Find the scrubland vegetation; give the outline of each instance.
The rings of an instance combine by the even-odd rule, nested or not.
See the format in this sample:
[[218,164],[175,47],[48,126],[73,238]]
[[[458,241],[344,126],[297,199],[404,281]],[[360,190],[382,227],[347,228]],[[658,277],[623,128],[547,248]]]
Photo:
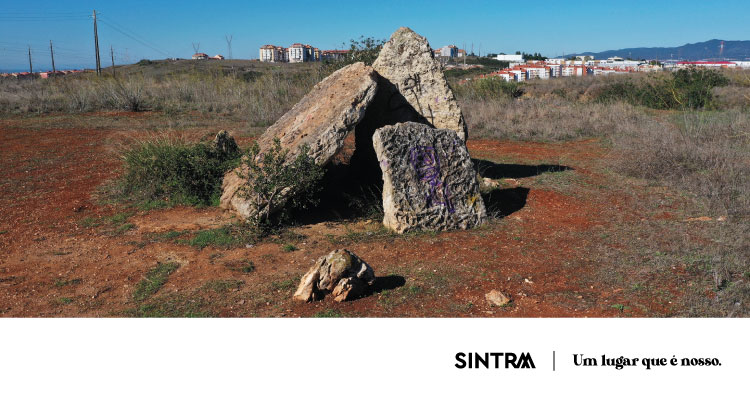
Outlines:
[[673,255],[699,252],[705,255],[686,264],[702,270],[719,290],[719,305],[697,300],[692,309],[696,315],[738,315],[731,311],[740,305],[745,308],[750,300],[750,151],[750,73],[742,71],[684,71],[675,73],[645,74],[620,76],[571,78],[523,83],[504,82],[499,78],[477,80],[455,87],[473,137],[505,139],[524,141],[560,141],[599,138],[612,150],[609,165],[613,172],[625,178],[643,178],[655,186],[666,185],[686,194],[695,208],[715,218],[726,219],[726,223],[712,233],[716,240],[704,248],[686,247],[684,240],[688,232],[674,232]]
[[[713,228],[699,228],[714,241],[701,246],[688,243],[684,226],[673,228],[673,246],[652,266],[681,264],[695,270],[715,287],[716,296],[712,299],[695,295],[683,314],[707,316],[746,315],[750,301],[750,119],[750,74],[745,72],[683,71],[676,73],[641,74],[622,76],[568,78],[512,84],[496,78],[458,82],[467,76],[459,74],[450,80],[469,126],[470,138],[544,142],[556,142],[599,139],[609,151],[606,172],[623,180],[643,180],[654,188],[666,187],[684,195],[690,208],[725,223]],[[85,75],[33,81],[0,80],[0,114],[23,115],[109,111],[154,111],[175,118],[194,112],[217,119],[230,114],[255,127],[267,127],[295,104],[310,88],[333,70],[333,66],[316,64],[279,66],[256,63],[227,63],[198,68],[191,62],[162,62],[118,68],[117,77]],[[119,191],[123,198],[140,201],[170,198],[181,204],[216,205],[223,173],[237,163],[239,155],[214,154],[207,142],[196,143],[159,138],[136,143],[122,154],[125,167]],[[648,254],[656,252],[639,236],[633,251]]]

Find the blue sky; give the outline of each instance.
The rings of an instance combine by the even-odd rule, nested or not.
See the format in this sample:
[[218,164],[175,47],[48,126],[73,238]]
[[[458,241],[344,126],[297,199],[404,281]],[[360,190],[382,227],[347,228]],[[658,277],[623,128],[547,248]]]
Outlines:
[[322,49],[340,48],[342,43],[362,35],[385,39],[400,26],[408,26],[428,39],[433,47],[452,44],[483,52],[539,52],[548,56],[587,51],[597,51],[630,47],[674,46],[711,39],[750,40],[750,1],[654,1],[530,1],[526,2],[454,1],[354,1],[320,0],[312,2],[298,1],[127,1],[105,2],[64,0],[24,2],[0,0],[0,70],[28,70],[27,45],[31,45],[35,71],[50,69],[49,40],[53,40],[56,50],[55,60],[58,69],[94,66],[93,26],[90,16],[93,9],[100,13],[99,36],[103,65],[108,65],[110,44],[114,49],[116,63],[135,62],[143,58],[188,57],[193,53],[192,43],[200,43],[200,52],[228,55],[224,35],[233,35],[232,50],[234,58],[258,58],[258,46],[268,43],[287,46],[295,42],[308,43]]

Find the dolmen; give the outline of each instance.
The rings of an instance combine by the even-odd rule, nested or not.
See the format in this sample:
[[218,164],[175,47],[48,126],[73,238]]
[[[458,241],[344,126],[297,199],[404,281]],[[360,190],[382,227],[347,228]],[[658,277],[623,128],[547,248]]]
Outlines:
[[[325,167],[343,147],[348,136],[355,135],[355,150],[352,162],[359,162],[382,175],[383,191],[384,225],[398,233],[416,230],[470,229],[486,221],[486,211],[480,194],[476,171],[465,144],[468,134],[462,112],[426,39],[403,26],[383,46],[378,57],[371,67],[360,62],[341,68],[319,83],[298,103],[260,136],[257,142],[261,152],[271,149],[276,139],[287,153],[287,161],[292,162],[304,147],[316,164]],[[241,193],[247,174],[239,169],[225,174],[220,205],[245,219],[259,212]],[[285,198],[264,210],[273,212],[283,208]]]

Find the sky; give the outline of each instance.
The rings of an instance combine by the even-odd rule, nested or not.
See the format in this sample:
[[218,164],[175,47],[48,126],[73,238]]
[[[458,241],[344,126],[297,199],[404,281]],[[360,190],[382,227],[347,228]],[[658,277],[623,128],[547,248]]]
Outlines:
[[258,48],[264,44],[288,46],[296,42],[310,44],[321,49],[337,49],[350,40],[361,36],[387,39],[399,26],[407,26],[427,38],[434,49],[451,43],[480,54],[522,51],[529,53],[539,52],[547,56],[633,47],[676,46],[713,39],[732,40],[750,40],[750,1],[716,1],[694,0],[671,1],[643,0],[613,1],[537,1],[517,2],[475,1],[403,1],[391,0],[357,1],[320,0],[314,1],[216,1],[194,0],[170,1],[97,1],[42,0],[27,2],[0,0],[0,71],[28,70],[28,46],[31,46],[33,69],[38,71],[51,69],[49,41],[53,41],[56,69],[91,67],[95,65],[92,11],[97,10],[100,53],[103,67],[111,64],[110,45],[117,64],[133,63],[141,59],[188,58],[194,53],[193,44],[199,44],[200,53],[229,55],[225,35],[232,35],[232,58],[258,58]]

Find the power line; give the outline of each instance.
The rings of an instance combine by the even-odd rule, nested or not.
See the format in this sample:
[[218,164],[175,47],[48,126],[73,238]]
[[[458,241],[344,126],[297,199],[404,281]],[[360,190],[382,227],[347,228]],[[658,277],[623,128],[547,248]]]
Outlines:
[[147,47],[163,55],[168,56],[170,54],[149,44],[123,31],[113,25],[112,25],[107,22],[102,20],[101,22],[123,35],[137,42],[142,45]]
[[22,22],[45,21],[75,21],[84,20],[89,18],[88,16],[83,14],[59,15],[9,15],[4,12],[0,16],[0,20],[4,21],[15,22]]
[[165,51],[153,42],[147,39],[133,31],[114,21],[110,18],[100,18],[100,21],[104,23],[111,28],[143,45],[152,49],[164,55],[168,56],[169,52]]

